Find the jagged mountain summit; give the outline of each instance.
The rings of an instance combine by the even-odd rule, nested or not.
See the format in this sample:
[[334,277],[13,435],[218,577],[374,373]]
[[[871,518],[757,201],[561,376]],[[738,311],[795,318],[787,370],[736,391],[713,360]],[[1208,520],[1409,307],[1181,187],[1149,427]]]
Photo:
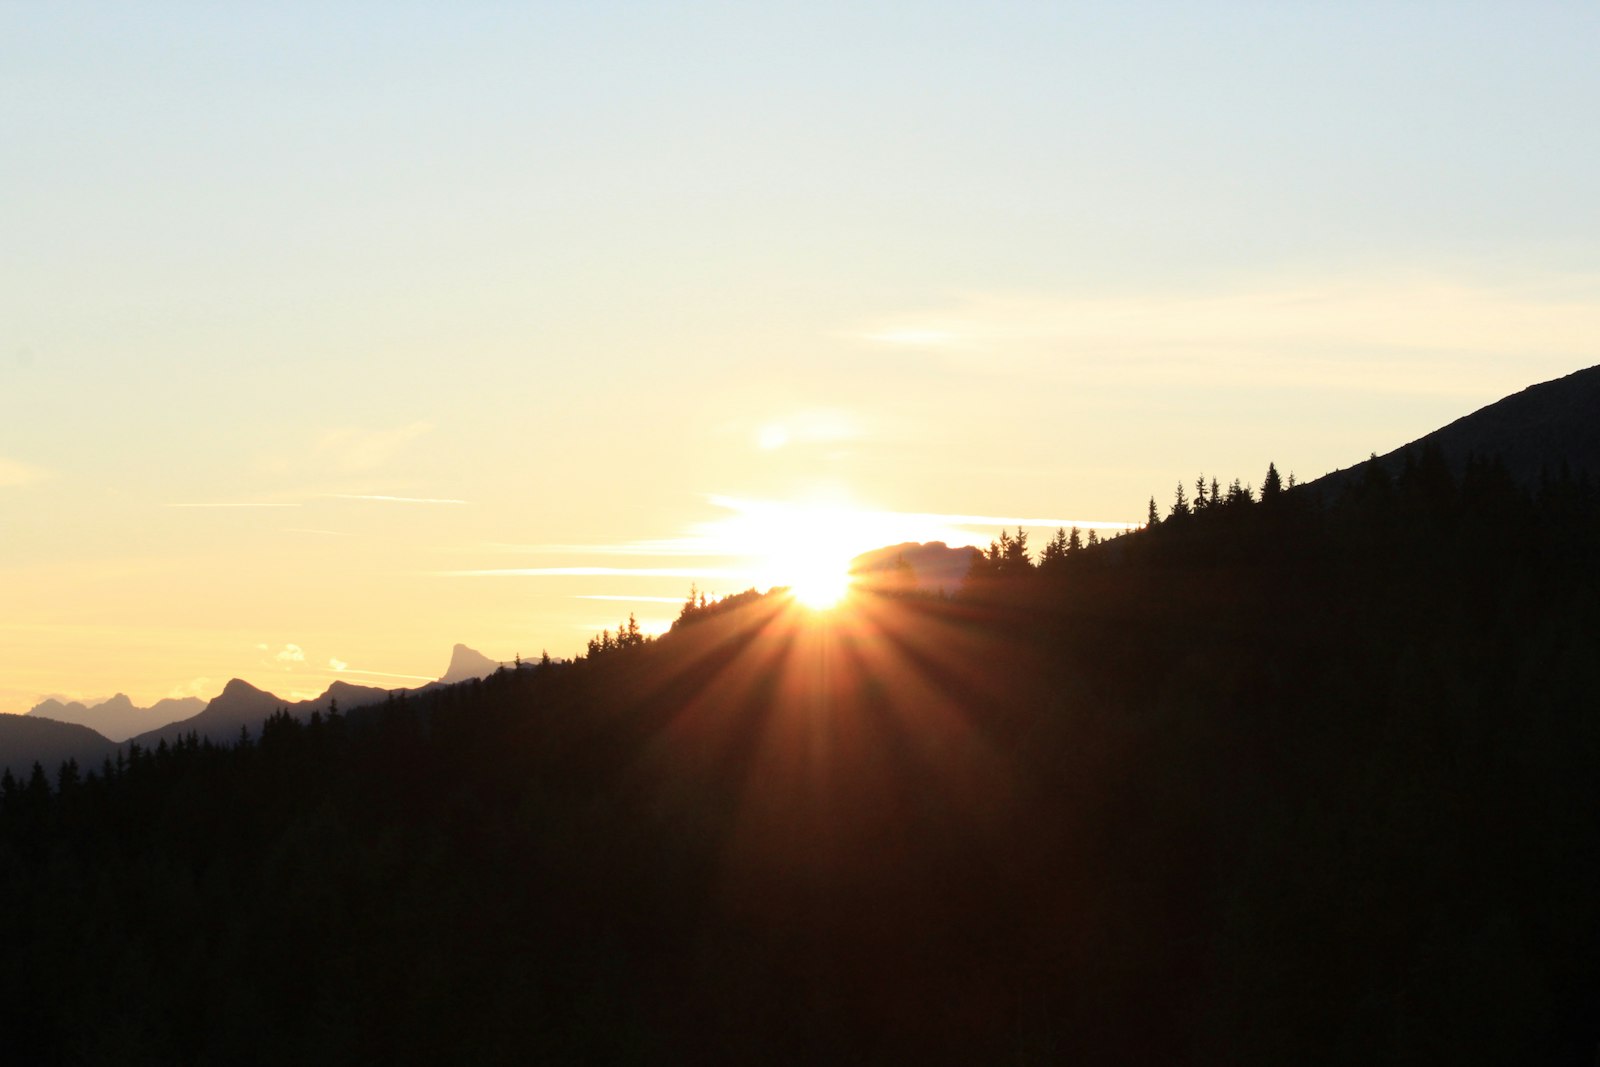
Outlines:
[[[61,763],[73,758],[86,770],[131,742],[149,749],[164,740],[170,744],[192,733],[219,745],[237,742],[241,727],[256,736],[264,720],[281,708],[302,719],[317,711],[326,714],[336,700],[342,711],[382,702],[392,694],[419,691],[364,686],[337,679],[320,697],[292,702],[236,677],[210,702],[196,697],[163,699],[147,708],[140,708],[121,692],[97,704],[46,698],[23,715],[0,715],[0,769],[10,767],[14,774],[25,775],[36,760],[53,776]],[[420,688],[425,689],[486,677],[504,665],[465,645],[456,644],[445,676]]]
[[54,698],[43,701],[26,713],[30,716],[86,726],[108,739],[119,742],[163,724],[189,718],[201,712],[207,702],[197,697],[163,699],[147,708],[137,707],[127,695],[119,693],[102,702],[87,705],[79,701],[65,702]]
[[449,664],[444,674],[439,678],[439,682],[449,684],[486,677],[499,668],[502,664],[463,644],[457,643],[453,648]]
[[389,696],[391,690],[336,681],[318,698],[292,702],[260,689],[241,679],[233,679],[201,712],[188,718],[170,723],[131,738],[132,742],[148,747],[157,745],[162,739],[171,743],[191,733],[215,743],[231,744],[238,739],[241,728],[248,729],[253,736],[259,732],[262,722],[282,707],[300,719],[316,711],[327,713],[336,700],[341,711],[383,701]]
[[1574,480],[1600,481],[1600,365],[1529,387],[1474,412],[1397,449],[1304,483],[1329,497],[1362,480],[1370,463],[1378,463],[1392,478],[1403,470],[1408,452],[1414,457],[1436,447],[1456,478],[1461,476],[1469,459],[1498,460],[1517,485],[1533,491],[1543,479],[1560,477],[1564,468]]

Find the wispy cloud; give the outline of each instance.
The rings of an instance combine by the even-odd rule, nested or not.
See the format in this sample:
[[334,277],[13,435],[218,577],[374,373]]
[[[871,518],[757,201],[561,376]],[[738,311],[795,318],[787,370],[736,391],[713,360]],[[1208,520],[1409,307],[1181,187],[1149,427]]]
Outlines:
[[368,670],[350,667],[341,661],[330,660],[330,666],[336,673],[378,678],[392,678],[406,680],[427,682],[436,680],[430,676],[420,676],[408,674]]
[[1015,373],[1080,384],[1262,386],[1467,395],[1519,387],[1532,375],[1558,376],[1600,360],[1600,277],[1560,278],[1520,285],[1499,285],[1448,277],[1399,274],[1269,282],[1212,291],[1109,296],[974,294],[937,309],[864,326],[854,336],[874,347],[925,350],[935,359],[978,372]]
[[403,426],[377,430],[348,427],[332,429],[324,433],[317,442],[316,455],[324,467],[345,474],[365,473],[384,466],[408,443],[432,431],[434,427],[432,420],[416,420]]
[[166,503],[167,508],[202,509],[271,508],[297,508],[302,506],[302,502],[294,500],[250,498],[223,499]]
[[944,347],[956,341],[959,335],[950,329],[937,329],[906,327],[891,328],[861,334],[864,340],[875,343],[894,346],[921,348]]
[[863,435],[857,419],[844,411],[830,408],[820,408],[801,411],[763,423],[755,433],[756,444],[764,451],[775,451],[793,446],[814,445],[834,445],[857,439]]
[[0,488],[22,487],[42,481],[50,477],[49,472],[42,468],[18,461],[0,457]]
[[[456,498],[419,497],[387,494],[332,492],[303,490],[262,494],[171,502],[164,506],[171,508],[202,509],[235,509],[302,508],[320,501],[343,501],[421,505],[463,505],[470,502]],[[317,533],[340,533],[340,531],[300,527],[292,529],[288,532]]]
[[935,526],[980,527],[990,530],[1008,527],[1032,527],[1069,528],[1075,526],[1083,530],[1129,530],[1141,524],[1118,520],[1048,517],[1008,516],[965,514],[892,512],[883,514],[892,515],[912,526]]
[[274,655],[274,659],[281,664],[303,663],[307,660],[302,647],[292,643],[286,645]]
[[626,542],[586,544],[576,543],[524,544],[496,542],[486,543],[469,551],[484,551],[526,555],[588,555],[646,557],[707,557],[719,554],[694,537],[646,539]]
[[576,595],[573,599],[587,600],[650,603],[661,603],[680,604],[684,603],[685,598],[681,596],[630,595],[595,594]]
[[738,578],[742,572],[720,568],[653,567],[558,566],[553,567],[502,568],[458,570],[434,572],[437,577],[604,577],[609,576],[632,577],[711,578]]
[[328,499],[425,505],[463,505],[469,502],[465,500],[452,498],[430,498],[376,494],[324,493]]
[[[835,502],[801,502],[712,495],[706,501],[722,513],[719,517],[693,524],[683,536],[608,544],[490,545],[490,551],[553,555],[626,556],[645,561],[635,566],[593,564],[476,568],[432,572],[442,577],[599,578],[673,578],[704,582],[722,581],[765,586],[787,583],[797,561],[825,558],[836,561],[842,569],[852,557],[874,549],[901,543],[942,541],[952,546],[987,545],[999,529],[1012,527],[1122,531],[1137,525],[1126,520],[1045,516],[891,511]],[[681,597],[585,594],[579,599],[679,603]],[[690,560],[703,560],[705,565],[691,565]]]
[[772,546],[788,544],[797,539],[837,541],[841,550],[850,549],[853,554],[890,544],[941,540],[953,545],[985,544],[997,529],[1009,527],[1078,527],[1084,530],[1121,530],[1131,528],[1128,521],[1111,519],[900,511],[859,507],[843,503],[786,501],[711,495],[708,502],[730,514],[696,525],[690,535],[673,543],[709,556],[763,557],[771,554]]
[[202,676],[193,678],[174,686],[167,692],[166,697],[173,699],[180,699],[188,697],[209,697],[217,695],[221,689],[221,684],[209,677]]

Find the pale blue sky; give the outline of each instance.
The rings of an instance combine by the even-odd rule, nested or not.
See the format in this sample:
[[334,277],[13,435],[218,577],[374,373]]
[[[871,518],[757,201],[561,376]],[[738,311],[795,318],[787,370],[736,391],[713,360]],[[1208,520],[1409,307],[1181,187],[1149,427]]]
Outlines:
[[580,649],[588,626],[613,623],[579,595],[676,595],[679,577],[453,579],[457,571],[587,565],[570,548],[680,539],[728,517],[713,500],[831,499],[892,513],[1126,519],[1201,471],[1256,481],[1269,458],[1307,478],[1405,441],[1517,388],[1600,362],[1600,9],[1591,4],[1110,4],[270,5],[0,3],[0,710],[20,710],[45,692],[155,696],[254,673],[256,645],[303,647],[279,688],[320,689],[332,659],[374,671],[431,675],[457,639],[499,655]]

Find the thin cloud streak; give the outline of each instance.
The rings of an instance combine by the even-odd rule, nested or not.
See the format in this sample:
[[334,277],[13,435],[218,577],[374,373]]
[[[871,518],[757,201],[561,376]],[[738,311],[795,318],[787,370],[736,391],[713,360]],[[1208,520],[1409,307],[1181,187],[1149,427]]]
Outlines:
[[1080,385],[1146,383],[1163,386],[1337,388],[1392,394],[1472,395],[1525,383],[1530,363],[1552,378],[1600,360],[1600,276],[1554,276],[1533,285],[1497,285],[1439,275],[1395,273],[1386,276],[1346,276],[1284,284],[1246,284],[1217,292],[1075,297],[974,293],[940,308],[855,331],[854,338],[871,347],[923,351],[927,358],[985,374],[1029,373]]
[[[706,502],[725,513],[722,517],[692,524],[687,535],[613,544],[489,545],[491,551],[552,555],[624,556],[649,560],[682,561],[666,565],[623,566],[608,564],[587,564],[476,568],[428,572],[438,577],[597,578],[666,578],[770,587],[789,583],[797,561],[824,556],[837,560],[842,571],[851,558],[876,549],[902,543],[941,541],[955,547],[987,544],[996,530],[1009,527],[1066,528],[1122,532],[1138,525],[1124,520],[887,511],[858,508],[847,504],[748,499],[708,494]],[[650,603],[681,603],[681,597],[583,593],[574,599]],[[690,560],[706,561],[704,566],[683,565]]]
[[[534,555],[586,555],[715,559],[760,556],[765,552],[761,545],[731,544],[725,532],[708,528],[717,526],[720,520],[696,525],[702,532],[677,538],[653,539],[611,544],[557,544],[527,545],[492,543],[483,547],[487,550]],[[939,539],[933,535],[948,533],[947,527],[984,527],[990,529],[1016,527],[1054,527],[1121,531],[1137,528],[1138,523],[1120,520],[884,511],[855,512],[899,541]],[[789,505],[764,501],[753,502],[718,496],[709,499],[718,506],[734,512],[785,508]],[[921,529],[922,536],[900,536]]]
[[[339,500],[361,502],[456,506],[468,504],[467,500],[454,498],[426,498],[384,494],[320,493],[302,493],[278,494],[270,496],[251,496],[202,500],[171,502],[164,505],[169,508],[200,509],[302,508],[315,501]],[[332,531],[309,531],[302,528],[299,532],[336,532]]]
[[420,676],[408,674],[367,670],[345,666],[332,669],[338,674],[350,674],[370,677],[391,678],[429,682],[437,679],[430,676]]
[[588,555],[706,557],[725,555],[722,551],[708,549],[701,541],[689,537],[664,539],[651,539],[611,544],[577,544],[573,543],[524,545],[504,543],[488,543],[481,550],[536,555]]
[[732,579],[744,577],[744,572],[724,569],[668,567],[659,568],[641,567],[636,568],[591,566],[547,567],[480,569],[431,572],[435,576],[444,577],[639,577],[704,578],[723,578]]
[[192,509],[280,508],[296,508],[304,506],[299,502],[245,500],[226,500],[218,501],[184,502],[170,503],[163,505],[169,508]]
[[408,443],[432,431],[435,423],[424,418],[406,425],[385,430],[370,430],[347,427],[330,430],[323,434],[316,447],[317,455],[324,463],[343,473],[351,474],[371,471],[388,463]]
[[650,595],[583,594],[585,595],[575,595],[574,599],[586,600],[682,604],[686,599],[681,596],[673,597]]
[[33,465],[0,457],[0,488],[10,488],[26,486],[45,480],[50,477],[50,473],[44,469]]
[[954,526],[1015,527],[1050,527],[1124,531],[1137,528],[1142,524],[1124,521],[977,515],[926,513],[891,513],[912,521],[925,521],[931,524],[942,524]]
[[332,493],[324,495],[330,499],[376,502],[433,505],[463,505],[469,502],[465,500],[452,498],[423,498],[377,494],[354,494]]

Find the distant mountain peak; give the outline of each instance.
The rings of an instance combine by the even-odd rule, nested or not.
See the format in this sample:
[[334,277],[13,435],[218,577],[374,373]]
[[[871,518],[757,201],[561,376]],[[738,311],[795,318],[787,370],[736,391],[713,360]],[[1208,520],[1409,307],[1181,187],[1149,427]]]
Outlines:
[[51,697],[44,700],[30,710],[27,714],[45,718],[61,719],[61,714],[75,708],[81,713],[86,707],[80,702],[66,702],[58,698]]
[[34,707],[28,715],[87,726],[108,739],[119,742],[149,729],[152,725],[189,717],[204,708],[204,701],[193,697],[179,699],[167,698],[148,708],[137,706],[128,695],[120,692],[98,703],[72,702],[66,703],[56,698],[49,698]]
[[485,677],[499,668],[499,663],[461,643],[456,643],[453,648],[450,661],[445,673],[440,677],[440,681],[447,684]]
[[907,542],[866,552],[851,560],[851,572],[864,587],[883,592],[907,592],[916,591],[949,595],[957,590],[971,569],[974,557],[980,554],[977,549],[967,546],[953,548],[940,541],[925,543]]

